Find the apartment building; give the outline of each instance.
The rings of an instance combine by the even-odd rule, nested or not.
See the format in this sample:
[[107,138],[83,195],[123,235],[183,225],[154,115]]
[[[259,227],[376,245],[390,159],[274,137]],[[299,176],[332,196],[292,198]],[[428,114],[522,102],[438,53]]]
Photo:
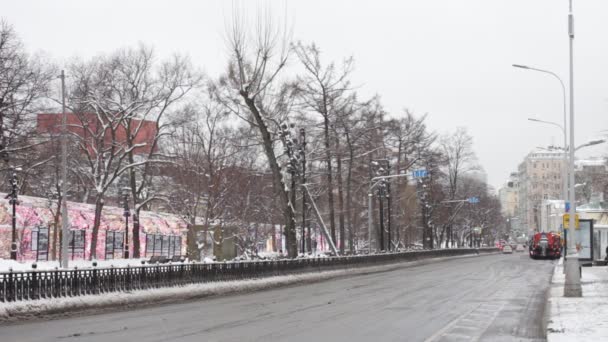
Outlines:
[[551,151],[537,150],[529,153],[519,165],[518,169],[519,191],[518,195],[519,209],[519,221],[523,228],[530,234],[541,230],[542,208],[544,200],[555,200],[562,199],[563,195],[562,186],[563,188],[564,153],[560,151]]

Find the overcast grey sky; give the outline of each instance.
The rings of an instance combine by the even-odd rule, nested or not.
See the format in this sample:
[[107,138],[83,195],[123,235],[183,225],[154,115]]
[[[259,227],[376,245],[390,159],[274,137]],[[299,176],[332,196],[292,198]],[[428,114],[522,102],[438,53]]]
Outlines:
[[[562,122],[562,98],[560,84],[548,75],[511,68],[512,63],[525,64],[554,71],[568,84],[567,0],[459,0],[331,1],[285,1],[270,2],[278,15],[290,17],[294,30],[294,39],[317,43],[323,51],[325,60],[337,60],[353,55],[357,64],[352,78],[363,98],[379,93],[390,115],[399,116],[406,107],[419,114],[429,113],[428,127],[441,133],[451,131],[460,126],[467,127],[474,140],[475,150],[492,186],[499,187],[533,147],[561,143],[563,139],[559,129],[526,121],[526,117]],[[58,63],[74,56],[88,57],[142,42],[153,45],[160,56],[177,52],[189,54],[195,63],[213,78],[225,70],[226,51],[223,39],[224,21],[231,13],[232,1],[129,1],[125,0],[81,1],[16,1],[0,0],[0,16],[13,25],[30,51],[44,50]],[[600,130],[608,130],[608,0],[573,0],[576,25],[575,62],[576,145],[598,136]],[[608,149],[606,145],[581,151],[579,156],[605,155]],[[250,0],[243,7],[254,10],[260,4]]]

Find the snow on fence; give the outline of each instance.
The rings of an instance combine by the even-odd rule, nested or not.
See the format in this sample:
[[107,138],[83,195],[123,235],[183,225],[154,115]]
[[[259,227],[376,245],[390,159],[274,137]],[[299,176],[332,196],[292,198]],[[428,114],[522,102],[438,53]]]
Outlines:
[[480,249],[446,249],[338,257],[289,259],[266,261],[243,261],[207,264],[203,263],[186,263],[146,265],[130,267],[119,267],[60,270],[38,270],[0,273],[0,302],[5,302],[91,295],[123,291],[140,290],[164,287],[180,286],[188,284],[248,279],[308,272],[314,272],[403,261],[410,261],[429,258],[455,256],[479,253],[486,253],[499,251],[495,248],[484,248]]

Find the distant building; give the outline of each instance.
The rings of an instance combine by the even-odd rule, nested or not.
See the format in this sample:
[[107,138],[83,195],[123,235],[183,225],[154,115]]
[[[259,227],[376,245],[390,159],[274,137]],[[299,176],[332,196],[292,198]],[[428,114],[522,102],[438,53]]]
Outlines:
[[[131,134],[134,134],[133,141],[134,144],[145,144],[134,149],[134,154],[142,154],[149,153],[153,146],[154,139],[158,132],[155,121],[140,120],[134,119],[132,121]],[[85,140],[90,131],[94,132],[101,128],[99,119],[95,113],[66,113],[67,131],[76,135]],[[37,132],[42,135],[46,134],[59,135],[61,132],[62,118],[62,113],[42,113],[37,115]],[[126,129],[121,125],[116,130],[116,134],[115,141],[126,144],[127,134]],[[112,139],[111,134],[105,134],[103,142],[110,143]],[[95,146],[89,146],[90,149]]]
[[518,199],[519,195],[519,178],[517,173],[513,172],[503,186],[499,190],[499,198],[501,205],[501,211],[504,216],[509,218],[514,217],[517,215],[519,207],[519,203]]
[[555,200],[562,199],[563,195],[563,186],[564,152],[556,151],[548,151],[536,150],[528,154],[518,168],[519,190],[518,200],[519,204],[519,219],[523,229],[527,230],[528,234],[541,230],[541,218],[543,201],[548,200]]

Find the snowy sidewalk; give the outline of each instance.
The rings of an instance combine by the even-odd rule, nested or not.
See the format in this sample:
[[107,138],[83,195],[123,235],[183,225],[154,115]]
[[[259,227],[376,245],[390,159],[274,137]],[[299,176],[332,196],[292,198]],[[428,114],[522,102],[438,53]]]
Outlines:
[[567,298],[563,296],[565,277],[563,273],[563,258],[555,267],[547,307],[547,342],[568,341],[604,341],[608,336],[608,267],[603,266],[589,267],[582,267],[582,276],[581,281],[583,298]]

